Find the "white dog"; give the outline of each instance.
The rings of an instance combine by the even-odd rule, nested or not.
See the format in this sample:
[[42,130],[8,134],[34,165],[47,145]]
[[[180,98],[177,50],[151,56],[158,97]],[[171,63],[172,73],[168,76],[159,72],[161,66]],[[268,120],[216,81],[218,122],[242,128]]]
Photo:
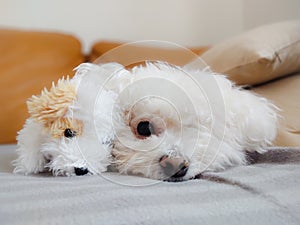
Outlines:
[[[271,144],[276,136],[277,124],[276,107],[265,99],[235,86],[223,76],[200,70],[190,70],[169,65],[163,62],[151,63],[128,70],[118,64],[105,64],[101,65],[85,64],[80,65],[75,76],[70,82],[76,84],[76,97],[71,98],[75,105],[68,104],[68,113],[59,116],[63,118],[74,118],[82,124],[82,131],[77,133],[76,139],[62,136],[68,131],[61,132],[59,138],[53,136],[47,124],[32,113],[25,127],[19,134],[19,158],[15,163],[17,172],[29,173],[43,171],[46,167],[58,174],[70,175],[75,174],[80,175],[88,172],[94,174],[105,171],[108,164],[113,164],[122,174],[133,174],[154,179],[174,181],[191,179],[203,171],[215,171],[246,163],[246,151],[255,151],[262,152],[266,146]],[[97,79],[87,79],[85,83],[93,88],[85,87],[78,77],[97,77]]]
[[215,171],[246,163],[246,151],[253,151],[262,152],[267,145],[271,144],[276,136],[277,122],[276,107],[263,98],[235,86],[222,75],[216,75],[209,72],[193,70],[171,66],[164,63],[149,63],[145,66],[133,68],[130,72],[123,68],[118,71],[119,79],[110,82],[114,84],[122,83],[122,87],[118,91],[118,103],[121,110],[121,119],[115,120],[114,129],[116,134],[112,151],[114,162],[120,172],[127,174],[134,174],[155,179],[175,181],[189,179],[204,171]]

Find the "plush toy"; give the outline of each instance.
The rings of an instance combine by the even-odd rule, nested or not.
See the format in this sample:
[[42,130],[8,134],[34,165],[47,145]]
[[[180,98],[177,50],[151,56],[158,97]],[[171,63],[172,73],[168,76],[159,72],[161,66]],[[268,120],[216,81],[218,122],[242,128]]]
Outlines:
[[[18,147],[17,151],[19,155],[18,159],[14,161],[15,168],[14,172],[27,174],[47,171],[52,171],[54,175],[72,175],[97,174],[106,170],[106,166],[110,164],[110,145],[113,138],[112,126],[110,114],[112,110],[115,100],[115,94],[109,90],[103,89],[102,83],[112,71],[116,64],[110,64],[101,67],[90,64],[83,64],[78,67],[74,78],[60,79],[57,84],[53,84],[50,90],[44,89],[39,96],[32,96],[27,102],[28,109],[30,116],[27,120],[23,128],[19,133],[17,139],[18,143]],[[97,101],[100,92],[102,101]]]

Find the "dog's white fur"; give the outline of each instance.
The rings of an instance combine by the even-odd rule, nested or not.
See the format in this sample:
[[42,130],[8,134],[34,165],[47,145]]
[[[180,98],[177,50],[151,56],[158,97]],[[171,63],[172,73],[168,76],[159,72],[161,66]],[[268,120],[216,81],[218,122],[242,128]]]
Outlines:
[[[63,138],[59,140],[52,140],[39,124],[29,119],[19,134],[18,139],[19,146],[18,151],[20,155],[16,162],[16,172],[31,173],[42,171],[47,167],[53,170],[55,174],[74,175],[74,167],[87,167],[92,174],[105,171],[108,164],[113,163],[121,173],[139,175],[150,178],[163,180],[167,178],[158,162],[162,156],[181,157],[189,161],[189,168],[183,179],[189,179],[203,171],[216,171],[232,166],[245,164],[245,150],[262,152],[266,146],[271,144],[276,136],[277,122],[276,107],[265,99],[233,85],[225,76],[199,70],[190,70],[169,65],[165,63],[157,62],[127,70],[118,64],[104,64],[100,66],[86,63],[79,66],[76,74],[72,81],[80,88],[82,84],[82,77],[90,77],[84,84],[92,86],[78,91],[78,98],[74,107],[70,107],[70,111],[75,117],[84,121],[84,129],[82,137],[70,141]],[[157,133],[145,138],[141,138],[134,132],[137,121],[152,121]],[[78,151],[78,142],[80,142],[80,151]],[[109,150],[112,154],[112,160],[109,155]],[[51,162],[46,163],[46,159]]]
[[[143,67],[137,67],[126,74],[123,70],[124,77],[121,83],[128,83],[128,87],[119,91],[119,103],[122,110],[122,121],[115,125],[116,137],[113,152],[116,160],[115,162],[120,172],[140,175],[155,179],[163,179],[167,178],[158,162],[163,155],[172,155],[172,157],[184,157],[189,163],[189,169],[183,179],[189,179],[203,171],[214,171],[223,169],[231,166],[245,164],[245,150],[262,152],[267,145],[271,144],[276,136],[277,117],[275,107],[265,99],[257,96],[250,92],[234,86],[225,76],[217,75],[203,71],[191,71],[161,63],[150,64]],[[164,123],[163,127],[164,131],[159,136],[153,135],[145,139],[139,139],[133,133],[129,126],[131,122],[139,119],[149,120],[153,118]]]

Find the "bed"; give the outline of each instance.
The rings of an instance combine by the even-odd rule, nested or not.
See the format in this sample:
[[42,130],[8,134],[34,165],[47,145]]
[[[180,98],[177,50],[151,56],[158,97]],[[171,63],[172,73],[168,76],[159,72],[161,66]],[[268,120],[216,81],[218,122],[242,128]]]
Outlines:
[[1,145],[0,150],[0,224],[98,224],[265,224],[300,224],[300,167],[299,162],[281,163],[262,163],[238,167],[219,173],[210,173],[206,176],[215,177],[209,180],[205,179],[199,179],[176,183],[163,182],[132,176],[119,175],[115,173],[108,173],[98,176],[53,177],[49,174],[42,174],[31,176],[12,174],[13,169],[10,163],[16,156],[14,152],[16,145]]

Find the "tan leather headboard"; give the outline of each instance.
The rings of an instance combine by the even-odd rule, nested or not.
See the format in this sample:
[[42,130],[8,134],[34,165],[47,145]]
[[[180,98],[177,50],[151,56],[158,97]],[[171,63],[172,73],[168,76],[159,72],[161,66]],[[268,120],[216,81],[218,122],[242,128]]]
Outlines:
[[[210,47],[204,46],[195,48],[187,49],[183,47],[177,46],[170,44],[166,44],[166,47],[154,47],[144,46],[140,44],[129,44],[122,45],[122,43],[111,42],[107,42],[98,42],[93,45],[89,59],[90,62],[104,63],[105,62],[117,62],[127,67],[132,67],[139,64],[144,63],[145,60],[152,60],[167,61],[167,62],[175,65],[182,66],[194,59],[199,55],[206,51]],[[117,47],[122,46],[121,49]],[[167,48],[168,46],[174,48]],[[101,56],[100,60],[97,58]]]
[[0,61],[0,94],[1,98],[0,103],[1,108],[0,113],[0,143],[10,143],[15,142],[16,132],[21,129],[26,118],[28,117],[26,103],[27,98],[35,94],[39,94],[41,90],[44,86],[49,87],[53,81],[56,81],[64,75],[72,75],[74,67],[85,60],[81,52],[81,45],[79,41],[72,36],[54,33],[17,31],[13,30],[0,30],[0,50],[1,54]]

